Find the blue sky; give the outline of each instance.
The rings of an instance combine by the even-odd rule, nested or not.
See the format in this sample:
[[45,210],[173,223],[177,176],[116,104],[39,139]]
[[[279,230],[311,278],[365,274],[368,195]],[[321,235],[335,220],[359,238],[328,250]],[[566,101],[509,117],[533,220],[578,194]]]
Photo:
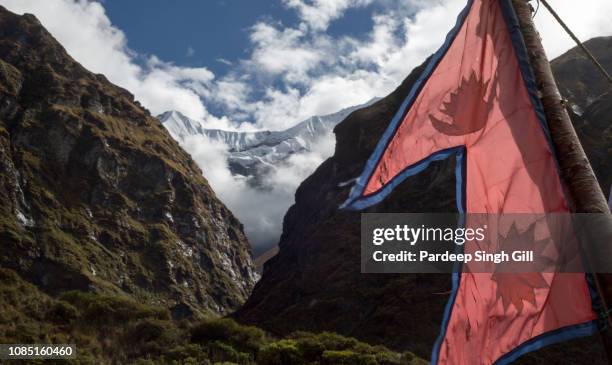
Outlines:
[[[2,4],[15,12],[33,12],[77,60],[90,70],[104,74],[113,82],[131,91],[139,101],[156,115],[171,109],[180,111],[212,128],[233,129],[284,129],[310,116],[331,113],[389,93],[404,79],[409,72],[439,47],[466,0],[185,0],[179,1],[149,0],[106,0],[99,2],[87,0],[0,0]],[[609,0],[592,0],[587,7],[570,0],[558,0],[554,5],[582,39],[609,33],[612,26],[608,18],[612,5]],[[559,27],[541,10],[536,19],[544,37],[545,46],[554,57],[572,45],[571,40],[560,36]]]
[[[217,75],[225,74],[232,67],[223,61],[234,63],[248,57],[251,46],[249,39],[249,29],[260,20],[281,23],[287,26],[296,26],[300,20],[297,14],[278,1],[212,0],[207,1],[185,0],[179,3],[161,0],[105,0],[103,4],[112,23],[126,34],[131,49],[142,54],[154,54],[165,60],[170,60],[179,65],[194,67],[206,67]],[[327,29],[327,33],[333,36],[350,35],[357,38],[364,38],[372,26],[372,14],[377,7],[372,5],[364,7],[349,9]]]
[[[224,59],[234,62],[247,56],[249,46],[248,29],[259,20],[267,17],[281,19],[285,22],[294,22],[298,19],[289,11],[278,3],[273,1],[241,1],[223,0],[199,1],[195,0],[181,1],[180,6],[173,2],[161,0],[136,0],[132,1],[106,0],[104,4],[111,22],[126,34],[131,48],[139,53],[156,55],[165,60],[171,60],[180,65],[193,66],[205,66],[216,74],[221,74],[227,72],[229,66],[217,60]],[[193,53],[187,52],[191,48]]]

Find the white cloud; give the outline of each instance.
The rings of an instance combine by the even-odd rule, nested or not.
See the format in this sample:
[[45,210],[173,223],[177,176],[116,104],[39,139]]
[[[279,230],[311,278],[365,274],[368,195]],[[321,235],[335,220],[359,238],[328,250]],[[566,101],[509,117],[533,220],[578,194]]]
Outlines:
[[297,82],[304,81],[308,72],[319,65],[323,60],[323,55],[322,50],[313,48],[308,41],[306,31],[302,29],[287,28],[280,30],[270,24],[260,22],[253,26],[250,38],[255,48],[248,63],[257,71],[268,73],[272,75],[284,75],[287,80],[293,82]]
[[[251,47],[246,58],[232,62],[220,57],[216,61],[227,65],[228,73],[216,76],[206,68],[181,67],[152,55],[139,55],[130,50],[124,33],[112,25],[101,3],[82,0],[0,0],[0,4],[17,13],[29,12],[35,14],[76,60],[92,71],[105,74],[111,81],[131,91],[141,103],[155,114],[174,108],[195,119],[202,120],[205,127],[231,130],[284,129],[310,116],[331,113],[342,108],[362,103],[376,96],[383,96],[395,89],[414,67],[420,64],[441,45],[466,0],[297,0],[277,0],[297,13],[299,20],[297,25],[284,25],[277,20],[260,21],[248,28]],[[253,190],[242,180],[230,174],[227,165],[225,147],[203,139],[186,141],[185,147],[199,163],[214,189],[243,222],[252,241],[260,243],[273,241],[278,238],[283,214],[292,202],[295,188],[321,161],[333,152],[332,137],[309,154],[292,156],[287,165],[281,166],[265,177],[273,188],[265,194]],[[587,2],[557,0],[552,4],[583,41],[595,36],[612,34],[612,23],[608,19],[612,9],[611,0],[591,0]],[[348,9],[368,6],[372,11],[373,26],[364,38],[358,39],[350,35],[333,36],[325,32],[332,22],[346,15]],[[574,45],[545,9],[541,7],[535,19],[549,55],[554,58]]]
[[211,141],[205,136],[192,136],[187,138],[182,145],[204,171],[209,182],[215,189],[216,194],[227,204],[245,226],[246,233],[258,251],[277,243],[282,227],[282,219],[285,213],[294,200],[294,193],[301,182],[326,158],[333,153],[335,142],[334,136],[330,133],[313,145],[310,152],[291,156],[286,163],[276,167],[269,173],[263,176],[264,181],[270,190],[262,190],[250,186],[245,179],[234,176],[230,173],[227,164],[227,146],[219,142]]
[[224,58],[217,58],[216,61],[220,63],[224,64],[228,66],[232,66],[233,64],[234,63]]
[[123,32],[112,25],[101,3],[82,0],[73,1],[67,0],[1,0],[1,4],[15,13],[33,13],[78,62],[91,71],[104,74],[109,80],[131,91],[139,101],[155,114],[170,109],[178,109],[197,118],[206,118],[208,114],[198,93],[203,86],[211,80],[212,74],[206,68],[182,68],[160,61],[153,56],[147,62],[147,69],[140,66],[136,60],[137,55],[128,48],[126,38]]
[[187,50],[186,51],[186,55],[187,57],[191,57],[195,54],[195,50],[192,46],[188,46]]
[[340,18],[345,11],[350,8],[364,6],[370,4],[373,0],[314,0],[310,1],[304,0],[282,0],[287,7],[297,10],[302,21],[314,30],[322,31],[327,29],[331,21]]
[[290,157],[286,165],[279,166],[270,176],[266,176],[269,184],[274,184],[276,189],[282,189],[285,193],[290,195],[292,201],[294,192],[301,182],[306,178],[328,157],[333,153],[335,145],[335,136],[331,133],[327,133],[313,145],[308,153],[300,154],[295,154]]
[[394,52],[394,50],[401,46],[400,40],[395,37],[395,33],[400,25],[400,19],[387,15],[382,15],[378,14],[373,17],[374,22],[374,26],[370,34],[368,41],[361,44],[350,54],[350,57],[358,61],[366,64],[370,63],[375,65],[384,63]]

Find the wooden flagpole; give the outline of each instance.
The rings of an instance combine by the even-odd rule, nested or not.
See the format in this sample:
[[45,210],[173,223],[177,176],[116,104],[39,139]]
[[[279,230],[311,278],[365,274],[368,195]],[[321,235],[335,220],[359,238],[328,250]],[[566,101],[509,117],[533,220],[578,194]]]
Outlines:
[[[571,122],[570,118],[565,107],[565,103],[560,94],[538,32],[532,19],[532,9],[528,0],[512,0],[514,10],[517,16],[528,53],[529,60],[533,71],[548,124],[555,151],[559,161],[560,173],[569,202],[572,213],[596,213],[593,219],[597,220],[598,234],[604,233],[610,238],[608,252],[612,253],[612,220],[607,202]],[[612,276],[608,274],[595,274],[594,279],[596,288],[602,301],[604,318],[607,323],[607,330],[603,331],[601,335],[610,362],[612,365],[612,321],[609,315],[608,303],[612,302]]]

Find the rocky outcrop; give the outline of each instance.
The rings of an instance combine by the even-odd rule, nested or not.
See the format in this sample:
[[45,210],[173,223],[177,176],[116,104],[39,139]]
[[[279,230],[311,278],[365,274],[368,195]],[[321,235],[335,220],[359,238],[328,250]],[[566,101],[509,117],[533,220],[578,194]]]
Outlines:
[[[412,72],[393,93],[371,106],[354,112],[335,128],[337,143],[334,156],[323,163],[297,190],[295,205],[290,208],[285,217],[279,253],[265,265],[264,273],[246,304],[235,316],[242,321],[256,324],[280,334],[302,329],[313,331],[332,330],[370,341],[382,343],[397,349],[409,349],[428,359],[435,338],[438,334],[444,306],[448,298],[450,287],[450,275],[368,275],[360,273],[360,213],[342,211],[337,208],[347,197],[350,187],[345,183],[359,175],[391,118],[422,70],[422,66]],[[381,212],[455,212],[453,161],[435,162],[425,171],[404,181],[384,202],[367,210]],[[578,132],[603,185],[609,184],[612,176],[608,161],[612,158],[612,146],[610,101],[603,90],[586,90],[571,94],[571,101],[584,107],[580,114],[573,114]],[[530,362],[557,363],[562,359],[570,363],[575,359],[596,363],[604,358],[601,348],[594,345],[580,347],[563,344],[530,356]],[[578,90],[581,85],[587,85],[597,72],[587,60],[576,55],[579,51],[575,49],[563,58],[573,60],[571,77],[565,77],[564,62],[553,63],[562,90]],[[608,38],[603,49],[612,50],[612,39]],[[587,339],[576,343],[589,344],[598,340]],[[607,68],[612,69],[612,58],[607,58]],[[589,75],[583,79],[575,75]]]
[[163,126],[126,91],[108,82],[104,76],[90,73],[71,58],[33,15],[17,16],[0,7],[0,202],[0,266],[14,270],[46,292],[52,294],[74,289],[83,291],[124,293],[146,302],[171,308],[177,318],[197,313],[227,313],[243,302],[256,280],[248,243],[240,223],[217,198],[193,161],[170,136]]

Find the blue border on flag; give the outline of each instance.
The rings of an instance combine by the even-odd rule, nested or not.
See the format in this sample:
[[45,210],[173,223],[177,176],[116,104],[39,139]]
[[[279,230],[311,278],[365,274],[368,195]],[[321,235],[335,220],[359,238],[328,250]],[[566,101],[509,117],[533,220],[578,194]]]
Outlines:
[[[430,162],[447,158],[452,154],[453,148],[438,152],[421,161],[407,168],[392,180],[392,184],[373,194],[368,196],[362,196],[366,185],[383,155],[385,150],[397,131],[406,114],[410,109],[422,89],[431,75],[445,55],[455,39],[467,17],[473,4],[473,0],[468,0],[468,3],[460,14],[454,27],[448,34],[443,45],[432,57],[423,73],[413,86],[409,94],[402,103],[399,109],[393,117],[389,126],[385,131],[372,155],[368,160],[366,164],[363,172],[355,184],[352,188],[348,198],[340,207],[341,209],[354,210],[360,210],[380,202],[400,183],[408,177],[416,174],[428,167]],[[458,146],[454,148],[459,148],[462,146]]]

